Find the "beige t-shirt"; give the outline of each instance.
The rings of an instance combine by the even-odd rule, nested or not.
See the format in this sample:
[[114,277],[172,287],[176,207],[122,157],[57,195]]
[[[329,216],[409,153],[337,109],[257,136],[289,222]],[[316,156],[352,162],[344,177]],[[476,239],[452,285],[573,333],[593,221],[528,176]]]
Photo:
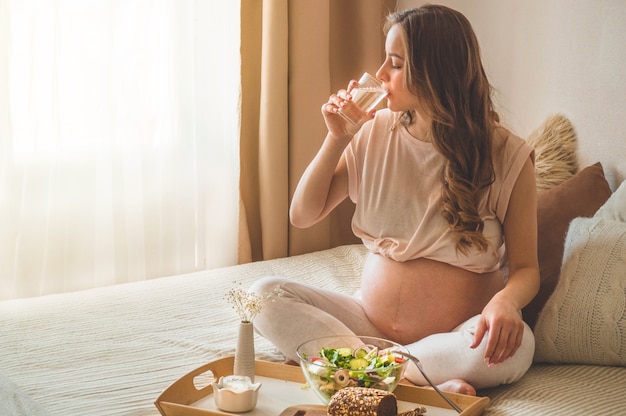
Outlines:
[[377,112],[375,118],[364,125],[344,152],[349,178],[349,197],[357,205],[352,222],[352,229],[370,251],[401,262],[418,258],[426,258],[450,264],[478,273],[490,272],[499,269],[504,251],[504,243],[502,226],[513,187],[525,162],[534,156],[533,150],[525,141],[502,128],[493,145],[493,156],[495,180],[479,202],[479,213],[484,222],[484,234],[491,246],[483,254],[472,248],[467,256],[457,252],[455,238],[442,214],[441,203],[441,173],[445,158],[435,150],[431,143],[420,141],[411,136],[403,125],[392,128],[395,118],[392,112],[386,109]]

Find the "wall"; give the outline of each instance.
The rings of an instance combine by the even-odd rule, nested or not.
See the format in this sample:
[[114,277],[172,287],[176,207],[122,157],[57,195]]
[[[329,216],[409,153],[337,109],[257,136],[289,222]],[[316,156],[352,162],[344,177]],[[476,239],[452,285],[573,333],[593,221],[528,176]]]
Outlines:
[[[527,0],[521,1],[503,0],[442,0],[437,2],[461,11],[472,23],[480,41],[486,70],[495,89],[495,99],[503,122],[524,138],[543,122],[551,113],[561,113],[568,117],[575,126],[579,141],[579,158],[583,167],[598,161],[602,162],[607,178],[613,190],[626,176],[626,125],[623,121],[626,111],[626,0],[571,0],[565,1]],[[424,1],[398,0],[398,9],[420,6]]]

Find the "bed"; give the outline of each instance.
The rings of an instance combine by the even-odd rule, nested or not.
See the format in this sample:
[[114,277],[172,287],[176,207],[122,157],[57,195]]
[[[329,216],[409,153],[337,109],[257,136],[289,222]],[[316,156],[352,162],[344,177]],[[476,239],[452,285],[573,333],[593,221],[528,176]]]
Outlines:
[[[263,275],[278,275],[349,293],[356,291],[366,252],[362,245],[347,245],[308,254],[83,291],[0,302],[0,415],[117,415],[159,415],[154,401],[170,384],[192,370],[208,362],[234,354],[239,319],[225,297],[231,288],[247,286]],[[536,362],[518,383],[478,392],[491,399],[484,415],[524,415],[623,414],[626,407],[626,232],[626,184],[611,192],[604,178],[602,167],[599,163],[583,169],[540,195],[540,221],[550,221],[540,237],[547,246],[562,227],[567,233],[559,251],[549,246],[550,256],[542,258],[542,305],[530,305],[525,312],[526,320],[532,320],[537,338]],[[257,336],[255,342],[257,359],[279,362],[284,359],[271,344]],[[550,264],[558,264],[556,281],[547,281]],[[562,252],[562,261],[552,258]],[[559,219],[553,213],[559,205]],[[584,191],[588,198],[579,198]]]

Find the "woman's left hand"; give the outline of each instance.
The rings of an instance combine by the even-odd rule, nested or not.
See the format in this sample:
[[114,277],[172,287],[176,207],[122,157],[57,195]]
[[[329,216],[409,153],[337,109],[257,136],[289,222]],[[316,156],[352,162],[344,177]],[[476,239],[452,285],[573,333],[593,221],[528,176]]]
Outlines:
[[485,361],[488,365],[496,365],[501,363],[515,354],[521,344],[524,331],[524,326],[521,313],[514,303],[505,299],[500,299],[497,294],[484,308],[478,323],[471,348],[476,348],[481,342],[486,333],[488,332],[488,339],[484,357]]
[[537,219],[535,175],[534,161],[531,154],[524,165],[511,194],[504,225],[505,242],[508,256],[509,275],[505,287],[493,296],[482,311],[471,348],[477,348],[487,333],[488,337],[484,356],[485,362],[489,365],[497,365],[514,355],[520,346],[526,328],[522,318],[521,309],[533,299],[540,287],[539,268],[537,256]]

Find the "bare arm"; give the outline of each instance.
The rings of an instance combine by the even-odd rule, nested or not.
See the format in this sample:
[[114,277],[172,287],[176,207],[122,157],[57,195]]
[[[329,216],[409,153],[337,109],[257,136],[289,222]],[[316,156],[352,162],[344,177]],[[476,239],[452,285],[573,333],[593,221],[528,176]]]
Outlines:
[[298,184],[293,197],[290,209],[290,219],[293,225],[300,228],[309,227],[320,221],[341,202],[348,196],[348,179],[346,167],[341,156],[351,137],[341,140],[333,137],[329,132],[320,150],[305,171]]
[[[290,220],[293,225],[300,228],[310,227],[324,218],[341,202],[348,196],[348,176],[345,162],[341,156],[358,129],[348,124],[337,112],[350,98],[349,91],[356,85],[356,81],[351,81],[348,90],[342,90],[330,97],[328,102],[322,106],[322,112],[328,129],[328,133],[322,146],[313,160],[306,169],[297,186],[293,197],[290,209]],[[368,119],[373,118],[374,112],[370,112]]]
[[539,290],[539,268],[537,254],[537,204],[534,168],[530,158],[524,166],[514,187],[504,223],[504,232],[509,262],[509,276],[506,286],[493,297],[483,310],[481,320],[477,330],[473,346],[477,346],[488,329],[490,334],[484,358],[491,364],[497,364],[512,356],[520,346],[524,327],[520,310],[529,303]]

